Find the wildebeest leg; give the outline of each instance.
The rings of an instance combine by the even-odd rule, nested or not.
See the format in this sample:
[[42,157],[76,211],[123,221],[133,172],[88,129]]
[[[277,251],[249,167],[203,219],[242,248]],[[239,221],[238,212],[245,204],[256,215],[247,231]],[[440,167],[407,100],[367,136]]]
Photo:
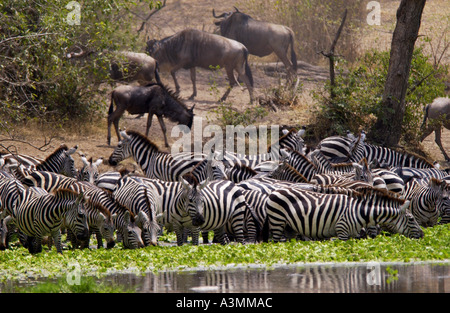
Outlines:
[[237,82],[233,72],[233,69],[226,68],[226,72],[228,77],[229,82],[229,86],[227,88],[225,92],[220,100],[221,102],[225,101],[231,91],[231,90],[234,86],[238,84],[238,82]]
[[193,85],[193,91],[192,95],[188,98],[191,100],[193,100],[195,96],[197,96],[196,79],[196,72],[195,68],[191,68],[190,71],[191,80]]
[[165,144],[166,147],[170,147],[169,146],[166,134],[166,127],[163,120],[163,117],[158,115],[157,117],[160,125],[163,132]]
[[108,115],[108,120],[107,118],[108,124],[108,129],[107,140],[107,144],[110,145],[111,139],[111,124],[114,124],[115,129],[119,142],[121,139],[119,131],[119,122],[120,118],[124,112],[123,110],[117,110],[112,113],[113,114]]
[[180,85],[179,85],[177,80],[176,77],[176,70],[173,70],[170,72],[172,77],[173,78],[176,90],[175,93],[177,96],[180,92]]
[[448,156],[443,147],[441,140],[441,127],[436,127],[435,130],[435,141],[436,143],[439,147],[441,151],[444,156],[446,161],[448,161],[450,160]]
[[146,130],[146,135],[148,138],[150,128],[151,128],[152,121],[153,115],[152,113],[148,113],[148,116]]

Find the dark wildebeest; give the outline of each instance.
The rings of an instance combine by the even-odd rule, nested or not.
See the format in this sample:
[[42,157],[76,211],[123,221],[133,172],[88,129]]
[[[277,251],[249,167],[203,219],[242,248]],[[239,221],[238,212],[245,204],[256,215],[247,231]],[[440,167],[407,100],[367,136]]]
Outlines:
[[[144,53],[139,53],[127,51],[111,52],[105,50],[104,54],[111,58],[109,72],[111,80],[130,82],[136,81],[141,85],[146,85],[150,83],[155,79],[157,83],[161,83],[161,82],[158,72],[158,65],[155,59]],[[93,54],[98,55],[98,53],[93,51],[84,50],[77,46],[78,51],[73,51],[67,54],[67,58],[72,59],[81,59]]]
[[187,29],[160,40],[149,40],[147,43],[147,52],[156,59],[161,69],[170,71],[176,87],[176,93],[179,93],[180,88],[175,75],[176,71],[180,69],[190,69],[191,78],[193,85],[193,93],[190,97],[191,100],[197,95],[195,71],[195,67],[199,67],[207,69],[211,67],[216,67],[225,68],[230,84],[220,101],[225,100],[230,92],[232,87],[238,84],[233,71],[236,71],[247,87],[250,95],[250,102],[253,102],[253,79],[250,68],[248,64],[248,50],[244,45],[236,41],[217,35],[194,29]]
[[[435,133],[435,141],[444,156],[446,161],[450,161],[450,160],[442,144],[441,139],[441,129],[443,125],[446,129],[450,129],[450,98],[446,97],[447,98],[442,97],[440,98],[436,98],[432,103],[427,105],[424,110],[424,117],[423,122],[421,126],[422,135],[420,140],[421,142],[434,131]],[[429,122],[427,126],[427,118]]]
[[[223,19],[214,23],[220,27],[220,32],[222,36],[241,42],[248,50],[250,54],[262,57],[270,54],[274,52],[285,65],[289,78],[295,78],[297,70],[297,61],[294,49],[294,33],[289,27],[281,25],[255,20],[248,15],[240,12],[235,7],[235,12],[224,13],[217,16],[213,10],[213,17]],[[290,61],[288,57],[289,46],[291,56]]]
[[[193,121],[193,110],[195,105],[188,109],[183,102],[162,84],[150,84],[146,86],[139,86],[123,85],[114,89],[111,94],[111,102],[108,114],[108,129],[107,142],[110,146],[111,136],[111,125],[113,122],[119,142],[121,139],[118,124],[120,118],[126,110],[129,114],[143,114],[148,113],[146,132],[147,137],[151,126],[153,114],[157,116],[159,122],[164,135],[165,145],[169,147],[166,135],[166,127],[162,118],[165,117],[174,122],[178,122],[185,125],[190,129]],[[116,105],[116,110],[114,110],[114,102]]]

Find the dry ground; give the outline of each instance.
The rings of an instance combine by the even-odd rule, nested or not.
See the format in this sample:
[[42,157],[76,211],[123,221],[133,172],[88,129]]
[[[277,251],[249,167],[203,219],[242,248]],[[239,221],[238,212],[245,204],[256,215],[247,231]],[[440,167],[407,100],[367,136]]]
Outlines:
[[[98,125],[92,125],[87,129],[80,129],[74,126],[69,129],[58,130],[42,128],[36,125],[26,128],[14,129],[15,138],[28,142],[10,141],[0,141],[4,145],[14,145],[19,153],[45,157],[57,148],[62,142],[70,146],[79,145],[79,149],[89,157],[97,158],[101,157],[108,158],[117,142],[113,129],[112,146],[106,146],[106,114],[104,120]],[[192,0],[175,1],[168,0],[167,6],[152,18],[151,29],[153,34],[158,34],[161,38],[187,27],[214,31],[211,9],[215,8],[217,12],[230,11],[233,5],[238,5],[242,1],[226,1],[208,0],[204,1]],[[260,124],[270,125],[272,124],[298,126],[310,124],[308,110],[314,103],[311,98],[310,93],[311,89],[319,87],[323,82],[323,78],[327,76],[327,70],[326,67],[317,69],[322,75],[317,79],[313,79],[313,72],[303,69],[299,69],[299,76],[303,85],[302,91],[298,96],[300,101],[298,106],[276,112],[271,112]],[[198,95],[194,101],[184,100],[189,107],[195,104],[195,117],[202,117],[203,127],[216,116],[210,111],[218,106],[218,95],[210,89],[216,82],[221,96],[225,89],[226,80],[224,72],[217,76],[210,71],[198,69],[197,74],[197,83]],[[361,30],[361,50],[376,47],[382,49],[389,49],[391,33],[395,26],[395,14],[399,1],[382,1],[382,25],[374,27],[367,27]],[[438,27],[442,27],[439,22],[440,18],[450,15],[450,7],[445,0],[430,0],[425,7],[421,33],[430,35],[439,33]],[[251,63],[255,84],[255,97],[264,96],[270,88],[278,86],[280,82],[284,84],[284,79],[267,75],[262,68],[260,59],[252,56]],[[236,87],[231,92],[228,100],[236,109],[243,109],[249,106],[249,96],[247,90]],[[120,127],[124,127],[144,133],[147,118],[135,119],[135,116],[125,115],[120,122]],[[180,70],[177,75],[181,88],[181,97],[186,100],[193,91],[188,71]],[[434,135],[430,135],[422,144],[433,160],[444,160],[434,141]],[[148,137],[164,150],[162,132],[155,117]],[[30,145],[41,146],[44,142],[43,136],[55,136],[44,152]],[[162,73],[162,79],[169,87],[173,88],[173,81],[168,73]],[[445,130],[443,138],[444,146],[450,149],[450,131]],[[179,138],[170,138],[170,131],[174,123],[166,121],[167,130],[170,144]],[[109,105],[108,94],[103,101],[105,105]],[[101,166],[102,171],[111,169],[108,165]],[[7,134],[0,134],[0,140],[7,138]],[[80,159],[75,157],[78,166],[82,165]],[[448,63],[448,54],[444,60]]]

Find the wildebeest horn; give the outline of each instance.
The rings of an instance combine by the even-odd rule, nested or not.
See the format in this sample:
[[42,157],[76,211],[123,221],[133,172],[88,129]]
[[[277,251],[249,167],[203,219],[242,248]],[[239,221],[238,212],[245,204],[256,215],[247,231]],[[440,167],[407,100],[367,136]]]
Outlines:
[[215,11],[216,10],[212,9],[212,13],[214,18],[220,18],[225,16],[225,13],[220,14],[222,15],[217,16],[215,15]]
[[239,13],[241,12],[234,6],[235,11]]
[[195,106],[195,102],[193,105],[189,110],[189,111],[193,112]]

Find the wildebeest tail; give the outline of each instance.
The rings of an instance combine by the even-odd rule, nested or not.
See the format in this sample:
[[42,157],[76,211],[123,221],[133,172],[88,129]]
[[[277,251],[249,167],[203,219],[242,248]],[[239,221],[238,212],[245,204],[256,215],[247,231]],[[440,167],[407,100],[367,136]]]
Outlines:
[[158,84],[162,84],[159,73],[159,66],[158,62],[156,62],[155,71],[155,79]]
[[294,42],[294,36],[293,32],[290,33],[290,37],[291,55],[291,63],[292,61],[294,71],[297,72],[297,60],[295,51]]
[[429,105],[426,105],[424,109],[424,116],[423,121],[421,127],[421,129],[424,129],[425,125],[426,125],[426,121],[428,116]]
[[108,113],[108,116],[112,114],[114,111],[114,104],[113,106],[114,100],[114,91],[112,91],[111,94],[111,101]]
[[255,86],[254,85],[254,83],[252,73],[250,67],[248,63],[248,59],[249,53],[247,49],[246,48],[244,53],[245,61],[245,73],[246,75],[249,79],[251,87]]

